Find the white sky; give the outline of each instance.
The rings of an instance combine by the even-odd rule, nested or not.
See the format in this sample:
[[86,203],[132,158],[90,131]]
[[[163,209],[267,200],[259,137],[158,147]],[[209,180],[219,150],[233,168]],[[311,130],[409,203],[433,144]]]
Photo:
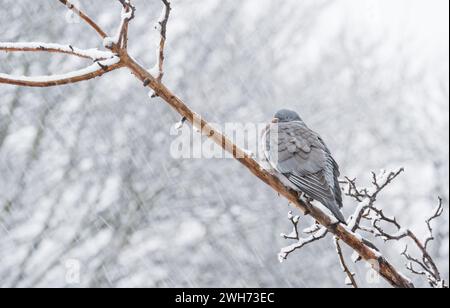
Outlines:
[[378,27],[385,28],[391,37],[410,41],[411,39],[424,52],[433,54],[444,51],[448,54],[449,36],[449,0],[339,0],[346,4],[342,7],[357,24],[366,23],[371,27]]

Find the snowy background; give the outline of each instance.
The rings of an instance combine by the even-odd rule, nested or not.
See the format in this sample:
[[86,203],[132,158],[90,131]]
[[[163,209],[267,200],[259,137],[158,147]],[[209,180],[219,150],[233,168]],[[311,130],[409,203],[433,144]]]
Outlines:
[[[278,235],[289,230],[287,202],[232,160],[173,159],[170,154],[170,129],[180,118],[160,100],[150,100],[141,84],[124,69],[90,82],[49,89],[29,89],[0,85],[0,287],[88,287],[342,287],[344,278],[330,237],[296,253],[281,265],[277,259],[278,249],[289,244]],[[296,109],[310,126],[322,134],[341,166],[342,173],[367,184],[370,170],[404,166],[407,172],[385,192],[379,202],[388,214],[396,214],[402,223],[425,235],[424,220],[437,203],[437,196],[444,197],[446,213],[436,228],[436,240],[432,251],[447,279],[449,270],[449,221],[448,210],[449,182],[449,2],[445,0],[227,0],[173,0],[173,14],[169,24],[165,83],[195,110],[213,122],[266,122],[278,108],[287,107]],[[77,22],[58,1],[30,0],[2,0],[0,12],[0,41],[35,41],[69,43],[81,48],[102,47],[96,36],[86,25]],[[151,68],[155,62],[155,46],[159,34],[152,29],[162,10],[159,0],[136,0],[137,16],[130,29],[130,53]],[[56,55],[9,54],[1,53],[0,72],[18,75],[37,75],[66,72],[87,65],[80,60]],[[82,0],[80,5],[111,34],[121,16],[118,1],[104,0],[94,1]],[[401,268],[404,262],[399,255],[404,246],[386,245],[384,254]],[[385,283],[368,284],[366,265],[356,264],[357,278],[363,286],[384,287]],[[346,198],[345,212],[348,216],[356,205]]]

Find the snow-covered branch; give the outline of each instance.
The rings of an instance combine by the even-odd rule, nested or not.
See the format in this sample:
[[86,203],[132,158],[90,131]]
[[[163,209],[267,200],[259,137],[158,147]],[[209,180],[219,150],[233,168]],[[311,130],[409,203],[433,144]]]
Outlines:
[[33,87],[49,87],[69,84],[92,79],[103,75],[111,71],[122,67],[123,66],[120,62],[120,58],[115,57],[102,61],[98,61],[86,68],[59,75],[41,76],[30,77],[24,76],[13,76],[0,73],[0,83],[20,86]]
[[[86,14],[66,0],[59,0],[95,30],[102,39],[106,48],[110,50],[114,57],[103,60],[98,60],[86,69],[62,75],[39,77],[14,77],[7,75],[0,75],[0,83],[24,86],[40,87],[60,85],[95,78],[105,73],[125,66],[145,87],[149,87],[155,94],[163,100],[185,120],[199,128],[212,141],[229,153],[251,173],[272,188],[275,192],[284,197],[299,210],[310,215],[319,224],[304,231],[309,236],[303,239],[293,234],[297,241],[294,245],[284,248],[280,254],[280,259],[284,259],[292,252],[322,238],[331,233],[349,246],[363,259],[369,262],[375,270],[393,286],[400,288],[410,288],[414,285],[400,273],[391,263],[378,253],[359,235],[341,224],[335,225],[335,220],[319,208],[300,198],[297,192],[284,185],[282,181],[265,169],[246,151],[238,146],[195,112],[161,82],[164,57],[158,56],[158,74],[153,74],[128,53],[127,47],[129,22],[134,16],[134,8],[129,0],[119,0],[123,8],[121,23],[118,31],[119,35],[113,39],[105,39],[110,37]],[[169,1],[162,0],[165,6],[164,17],[161,23],[161,35],[163,39],[159,49],[160,53],[164,54],[166,27],[170,10]],[[380,192],[386,184],[377,179],[376,186]],[[78,54],[88,55],[79,51]],[[361,195],[357,198],[365,199]],[[376,260],[376,267],[372,264]],[[360,224],[356,222],[355,226]]]
[[0,51],[9,52],[39,52],[60,53],[79,57],[81,58],[92,59],[93,61],[104,60],[112,58],[115,55],[109,51],[101,51],[97,49],[88,49],[86,50],[77,48],[70,45],[63,45],[51,43],[33,42],[14,43],[8,42],[0,42]]
[[326,237],[328,233],[327,229],[316,224],[305,230],[302,232],[310,236],[303,238],[300,237],[300,233],[298,230],[298,226],[300,218],[299,216],[294,216],[292,212],[289,212],[288,217],[293,226],[293,230],[290,234],[286,234],[282,233],[281,235],[284,239],[295,240],[297,242],[284,248],[283,247],[278,255],[279,261],[282,262],[287,259],[290,254],[297,250],[301,249],[307,245]]
[[[438,288],[447,288],[446,282],[442,278],[436,263],[428,251],[429,244],[434,240],[432,222],[443,214],[444,208],[440,197],[438,205],[431,216],[425,221],[429,234],[423,243],[416,234],[409,229],[403,227],[396,218],[385,215],[384,211],[376,205],[377,195],[396,179],[405,170],[402,168],[391,172],[382,171],[380,175],[372,174],[372,188],[358,188],[356,184],[356,179],[347,179],[348,184],[347,195],[356,200],[359,204],[355,212],[350,219],[349,228],[354,232],[361,231],[372,235],[376,238],[382,238],[385,242],[392,241],[399,241],[405,239],[410,239],[421,253],[420,259],[411,256],[408,252],[408,245],[405,250],[400,254],[406,258],[408,262],[406,266],[409,271],[414,274],[426,277],[431,287]],[[388,228],[393,228],[397,231],[393,233],[385,231]],[[370,225],[363,225],[366,221]],[[415,266],[419,267],[416,270]]]
[[[404,168],[400,168],[389,173],[385,170],[382,170],[379,175],[373,172],[372,173],[372,182],[373,186],[371,189],[363,188],[358,188],[356,184],[356,179],[351,179],[347,177],[348,187],[346,195],[356,200],[359,204],[355,212],[351,217],[348,226],[353,232],[358,231],[362,218],[368,218],[371,209],[373,208],[379,194],[400,175],[404,172]],[[381,210],[380,214],[382,214]]]

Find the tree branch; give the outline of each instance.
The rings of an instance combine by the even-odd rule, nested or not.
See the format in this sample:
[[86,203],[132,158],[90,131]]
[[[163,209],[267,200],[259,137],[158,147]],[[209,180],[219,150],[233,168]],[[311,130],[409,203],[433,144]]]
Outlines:
[[[382,255],[370,247],[364,239],[342,224],[335,224],[333,218],[326,214],[317,207],[299,198],[297,192],[285,186],[279,179],[263,168],[247,152],[240,148],[191,109],[179,98],[155,77],[132,57],[127,53],[126,44],[118,45],[112,44],[107,47],[119,58],[119,62],[109,63],[100,69],[90,67],[87,74],[75,74],[61,78],[43,78],[39,80],[25,77],[14,79],[7,75],[0,75],[0,83],[28,86],[51,86],[76,82],[93,78],[121,67],[126,67],[147,87],[151,88],[157,96],[161,97],[166,103],[202,133],[229,153],[255,176],[268,185],[276,192],[286,198],[299,210],[312,216],[323,227],[311,237],[316,237],[324,236],[329,232],[344,242],[365,260],[369,262],[374,269],[394,287],[409,288],[415,286],[391,265]],[[104,39],[108,37],[106,33],[91,19],[68,1],[59,0],[64,4],[74,11]],[[106,63],[100,62],[96,65],[102,66]]]
[[63,45],[51,43],[31,42],[20,43],[0,42],[0,51],[9,52],[38,52],[59,53],[78,57],[87,59],[91,59],[95,61],[100,60],[105,60],[113,57],[115,55],[108,51],[101,51],[97,49],[91,49],[85,50],[74,47],[71,45]]
[[6,84],[29,87],[51,87],[75,83],[92,79],[99,77],[107,73],[125,66],[120,62],[120,58],[115,57],[104,61],[99,61],[82,70],[74,71],[66,74],[60,75],[30,77],[23,76],[19,77],[4,74],[0,74],[0,84]]
[[117,0],[122,4],[123,8],[121,16],[121,24],[119,28],[118,37],[117,43],[119,47],[125,50],[127,50],[128,46],[128,34],[129,24],[131,20],[135,18],[135,12],[136,8],[132,5],[131,0]]
[[103,31],[99,25],[90,18],[87,14],[82,11],[68,0],[59,0],[62,4],[66,6],[68,9],[72,11],[84,21],[92,28],[93,28],[102,39],[106,38],[108,36],[105,31]]
[[[407,259],[408,263],[406,267],[411,273],[426,277],[430,285],[435,288],[446,288],[448,287],[442,278],[439,270],[434,260],[429,253],[427,249],[429,245],[434,239],[431,223],[443,214],[443,206],[441,197],[438,204],[431,217],[425,221],[429,234],[424,243],[420,241],[418,236],[410,230],[402,227],[395,217],[387,217],[382,210],[376,207],[375,202],[378,195],[388,185],[404,171],[402,168],[397,171],[387,173],[384,171],[379,176],[372,172],[372,182],[373,188],[369,189],[361,189],[356,186],[356,180],[347,179],[348,183],[348,188],[347,195],[353,198],[360,203],[350,220],[349,226],[353,232],[361,230],[385,241],[399,241],[406,238],[411,239],[422,255],[421,260],[415,258],[408,254],[408,245],[401,254]],[[389,225],[396,229],[396,233],[389,233],[384,230],[383,225]],[[368,227],[362,225],[363,220],[369,221],[372,225]],[[422,270],[415,270],[414,265],[419,266]]]
[[164,56],[165,47],[167,36],[167,26],[170,16],[171,9],[171,5],[169,1],[167,0],[162,0],[164,6],[160,20],[159,19],[158,24],[160,28],[160,34],[161,38],[160,40],[157,59],[158,74],[156,78],[159,82],[161,82],[163,78],[164,74],[163,65],[164,67],[165,54]]
[[299,216],[293,216],[292,212],[289,212],[288,217],[293,226],[293,231],[287,235],[283,233],[281,236],[285,239],[296,240],[297,242],[295,244],[282,248],[278,256],[280,263],[287,259],[289,255],[295,251],[321,239],[325,238],[329,231],[326,228],[322,227],[317,228],[316,224],[303,232],[310,235],[306,238],[301,238],[298,229],[298,225],[300,218]]
[[[158,45],[156,57],[157,61],[155,66],[151,71],[156,75],[156,79],[160,84],[164,76],[165,47],[167,36],[167,25],[170,17],[171,9],[171,3],[167,0],[162,0],[164,6],[163,7],[160,19],[158,21],[156,28],[159,32],[160,36],[160,40]],[[154,98],[158,96],[154,91],[150,96]]]
[[342,268],[347,277],[346,281],[345,279],[346,285],[350,285],[354,288],[358,288],[358,285],[355,279],[355,274],[350,271],[345,261],[345,259],[343,255],[342,249],[339,243],[339,239],[335,236],[334,241],[336,247],[336,251]]

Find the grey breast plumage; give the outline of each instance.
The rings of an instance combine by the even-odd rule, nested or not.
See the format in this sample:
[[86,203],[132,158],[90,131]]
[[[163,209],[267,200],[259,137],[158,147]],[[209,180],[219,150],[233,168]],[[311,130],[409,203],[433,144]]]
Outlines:
[[340,174],[338,165],[332,156],[330,151],[320,136],[316,133],[308,128],[298,115],[295,117],[281,119],[267,126],[263,136],[264,153],[268,161],[274,169],[288,179],[298,190],[327,207],[340,222],[345,223],[345,218],[340,210],[342,207],[342,197],[338,179]]

